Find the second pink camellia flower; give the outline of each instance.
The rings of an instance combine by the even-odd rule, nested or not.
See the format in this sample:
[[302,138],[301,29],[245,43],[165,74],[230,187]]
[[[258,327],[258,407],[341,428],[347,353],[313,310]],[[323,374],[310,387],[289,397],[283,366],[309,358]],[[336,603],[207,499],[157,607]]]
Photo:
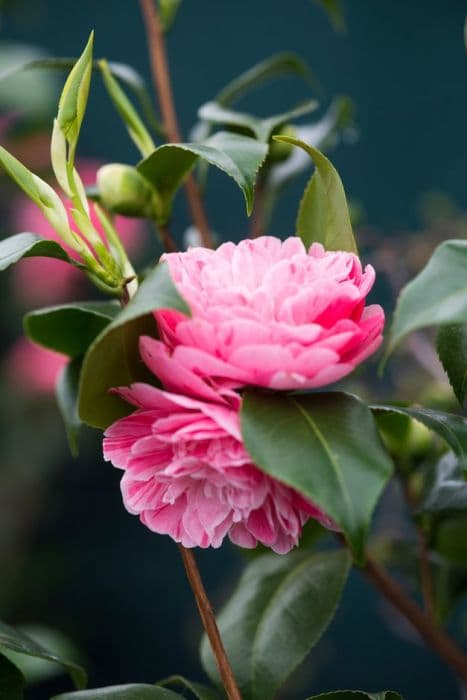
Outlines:
[[177,366],[190,369],[210,384],[229,382],[232,387],[253,385],[283,390],[317,388],[338,381],[378,348],[382,341],[384,313],[379,305],[365,306],[365,300],[374,283],[375,273],[370,265],[363,270],[358,257],[347,252],[326,252],[320,244],[313,244],[308,252],[299,238],[291,237],[283,242],[273,237],[265,236],[258,239],[223,244],[216,251],[196,247],[184,253],[167,254],[163,258],[168,264],[173,281],[193,314],[188,318],[175,310],[162,310],[155,314],[163,340],[172,355],[174,373]]
[[199,248],[164,256],[175,284],[192,311],[191,318],[172,310],[156,311],[161,340],[140,337],[140,354],[145,364],[163,384],[163,389],[142,382],[115,391],[137,409],[108,428],[104,440],[104,456],[124,472],[121,484],[125,506],[153,531],[168,535],[185,546],[219,547],[226,536],[243,547],[254,547],[258,542],[284,554],[298,543],[304,522],[313,517],[332,529],[333,523],[319,508],[286,485],[262,472],[251,460],[242,442],[239,417],[242,386],[255,385],[278,390],[319,387],[342,378],[381,344],[384,315],[380,306],[365,306],[365,299],[374,282],[374,270],[369,266],[363,270],[357,256],[343,252],[327,252],[317,243],[307,252],[299,239],[290,238],[283,242],[270,236],[237,244],[225,244],[215,251]]

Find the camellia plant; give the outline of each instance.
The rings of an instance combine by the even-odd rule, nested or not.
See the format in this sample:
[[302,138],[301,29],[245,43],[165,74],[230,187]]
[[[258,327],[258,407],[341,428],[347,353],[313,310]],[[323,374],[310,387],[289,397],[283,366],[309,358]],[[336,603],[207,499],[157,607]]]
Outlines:
[[[56,392],[74,454],[78,449],[78,427],[83,423],[103,431],[104,458],[122,471],[121,488],[125,508],[156,534],[168,535],[178,544],[205,630],[199,655],[210,682],[204,685],[178,676],[158,682],[87,690],[85,670],[56,656],[6,623],[0,623],[0,696],[13,700],[23,697],[20,655],[29,655],[63,664],[78,688],[55,699],[171,700],[187,693],[200,700],[270,700],[321,637],[334,616],[352,565],[360,570],[462,681],[467,681],[467,655],[443,627],[458,598],[467,591],[467,422],[462,413],[466,398],[467,342],[466,241],[442,242],[420,274],[402,290],[392,323],[383,364],[405,336],[428,326],[439,326],[437,349],[462,410],[454,414],[404,403],[372,403],[331,385],[345,379],[383,344],[384,309],[368,301],[376,271],[360,260],[342,181],[323,151],[348,122],[348,101],[335,101],[321,121],[303,127],[293,121],[315,109],[313,100],[265,119],[235,110],[235,101],[264,81],[291,74],[309,80],[307,66],[294,54],[275,55],[238,77],[199,110],[199,122],[190,143],[181,139],[171,91],[164,35],[177,13],[178,1],[140,0],[162,120],[154,118],[142,81],[129,67],[93,59],[93,35],[66,79],[52,131],[50,156],[57,187],[46,183],[1,147],[0,164],[47,220],[54,233],[50,238],[24,231],[0,242],[1,270],[31,256],[54,259],[85,274],[99,292],[98,300],[52,306],[27,313],[23,326],[29,339],[64,358]],[[105,164],[97,170],[96,187],[85,187],[76,154],[92,76],[100,72],[106,89],[141,156],[137,165]],[[391,575],[383,564],[398,566],[388,553],[396,543],[369,540],[375,508],[389,480],[396,479],[407,499],[418,541],[409,554],[422,606]],[[250,238],[214,244],[202,197],[208,165],[221,169],[240,187],[253,222]],[[227,538],[239,547],[255,550],[233,594],[216,621],[195,561],[194,548],[220,548]],[[165,251],[158,263],[143,273],[134,270],[116,217],[138,217],[153,222]],[[264,234],[282,188],[311,162],[315,168],[299,206],[295,235],[280,239]],[[169,229],[175,195],[184,187],[198,244],[180,252]],[[401,700],[394,691],[332,690],[314,700]],[[144,122],[122,85],[132,88],[144,112]],[[431,433],[419,451],[413,444],[420,427]]]

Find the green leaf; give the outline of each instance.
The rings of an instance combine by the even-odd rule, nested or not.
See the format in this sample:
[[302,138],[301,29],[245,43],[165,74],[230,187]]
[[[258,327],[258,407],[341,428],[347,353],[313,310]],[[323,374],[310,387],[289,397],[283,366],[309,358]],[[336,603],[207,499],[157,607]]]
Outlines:
[[452,453],[447,453],[432,467],[428,475],[430,485],[418,509],[419,513],[434,513],[438,512],[467,510],[467,482],[460,467],[458,458]]
[[386,356],[390,354],[406,335],[416,330],[431,326],[467,323],[467,280],[465,272],[467,268],[467,240],[448,240],[437,247],[425,268],[403,288],[398,300],[391,328],[389,343]]
[[73,457],[77,457],[79,452],[78,443],[78,438],[81,422],[78,413],[77,405],[79,384],[82,363],[80,359],[75,359],[68,363],[61,372],[57,381],[55,390],[57,402],[65,425],[70,451]]
[[272,133],[282,125],[315,110],[319,104],[314,100],[309,100],[286,112],[266,118],[261,118],[245,113],[236,111],[223,107],[220,103],[212,102],[206,103],[199,108],[198,113],[199,118],[210,123],[219,124],[243,128],[248,130],[260,141],[266,143],[270,140]]
[[343,691],[337,691],[326,693],[324,693],[308,698],[308,700],[403,700],[402,696],[398,693],[391,691],[385,691],[377,693],[367,693],[363,691],[355,691],[345,690]]
[[364,560],[364,549],[372,514],[379,497],[393,470],[392,462],[382,445],[371,411],[357,397],[340,392],[306,394],[274,395],[246,392],[242,403],[241,418],[242,433],[245,445],[253,460],[262,470],[292,487],[321,507],[325,513],[341,527],[358,560]]
[[385,411],[408,416],[418,421],[440,436],[449,446],[457,456],[463,469],[467,469],[467,419],[457,415],[439,411],[423,408],[409,408],[393,405],[374,404],[369,407],[377,413]]
[[269,81],[279,78],[289,76],[295,76],[304,80],[310,85],[314,83],[313,75],[306,63],[296,54],[287,52],[283,52],[274,55],[260,62],[238,76],[225,86],[215,97],[214,101],[224,106],[227,106],[235,102],[248,93]]
[[117,302],[81,302],[44,308],[26,314],[23,321],[25,334],[34,342],[51,350],[67,355],[71,358],[80,357],[85,353],[91,343],[116,316],[120,310]]
[[113,394],[108,394],[111,388],[130,384],[131,382],[148,380],[154,382],[155,378],[145,368],[139,356],[138,339],[142,334],[155,335],[157,330],[152,312],[158,309],[176,309],[189,316],[189,309],[178,293],[171,279],[167,266],[163,263],[150,272],[141,285],[136,295],[122,311],[92,343],[84,359],[79,390],[78,411],[82,421],[94,427],[105,428],[116,419],[131,412],[130,406]]
[[129,135],[139,150],[143,157],[149,155],[155,148],[154,142],[148,131],[131,103],[112,74],[108,63],[104,58],[98,62],[105,86],[111,99],[127,128]]
[[267,146],[255,139],[227,132],[218,132],[202,143],[165,144],[156,149],[152,154],[138,164],[137,169],[156,188],[165,204],[160,223],[165,223],[170,213],[171,204],[176,191],[192,168],[199,157],[220,169],[234,179],[244,194],[248,214],[250,214],[253,206],[253,192],[256,175],[267,154]]
[[88,690],[77,692],[70,692],[54,696],[51,700],[178,700],[183,699],[182,695],[162,687],[144,684],[129,684]]
[[94,33],[92,31],[83,52],[71,71],[66,81],[60,98],[57,118],[57,122],[62,132],[70,145],[73,153],[78,139],[87,104],[93,63],[92,57]]
[[164,32],[168,32],[172,26],[174,22],[182,0],[158,0],[161,24]]
[[181,686],[189,691],[199,700],[221,700],[217,690],[213,688],[200,683],[194,682],[178,675],[174,675],[157,683],[162,686],[174,686],[176,687]]
[[467,512],[460,513],[444,518],[436,525],[434,534],[432,537],[431,548],[450,562],[467,566]]
[[48,257],[58,259],[80,267],[81,265],[72,260],[63,248],[56,242],[51,240],[47,240],[34,233],[25,232],[19,233],[0,241],[0,271],[4,270],[25,257]]
[[24,684],[25,682],[22,674],[18,668],[7,658],[4,655],[0,654],[0,698],[4,698],[6,700],[23,700],[24,694]]
[[[288,676],[300,663],[322,635],[335,614],[350,569],[350,557],[345,550],[315,554],[292,553],[286,557],[268,554],[254,560],[246,569],[234,594],[218,618],[220,632],[238,684],[244,700],[267,700],[272,697]],[[219,683],[218,671],[206,638],[202,642],[201,656],[204,667],[213,680]]]
[[315,4],[318,4],[325,12],[335,31],[342,32],[346,31],[346,22],[343,8],[341,0],[314,0]]
[[465,400],[467,392],[467,324],[455,324],[446,326],[440,328],[437,337],[437,349],[438,355],[447,374],[451,385],[456,396],[462,408],[465,408]]
[[68,673],[72,679],[76,687],[80,689],[86,687],[87,675],[83,668],[75,664],[61,658],[54,654],[49,653],[46,649],[24,634],[4,623],[0,621],[0,650],[10,651],[54,662],[62,666]]
[[300,204],[296,226],[297,232],[307,247],[314,242],[320,242],[328,250],[341,250],[358,253],[352,229],[347,201],[343,185],[339,175],[330,161],[316,148],[293,137],[282,135],[273,137],[279,141],[292,144],[301,148],[309,154],[315,165],[315,170],[306,188]]

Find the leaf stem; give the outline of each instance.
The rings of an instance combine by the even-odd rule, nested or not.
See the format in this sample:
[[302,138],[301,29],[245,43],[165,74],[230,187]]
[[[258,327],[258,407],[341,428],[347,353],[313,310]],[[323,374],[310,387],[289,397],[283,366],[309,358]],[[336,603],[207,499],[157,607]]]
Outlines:
[[467,656],[441,628],[435,626],[428,614],[421,610],[406,594],[396,581],[378,564],[369,556],[363,569],[364,574],[383,595],[414,627],[425,641],[463,680],[467,682]]
[[212,649],[227,696],[231,700],[241,700],[241,696],[229,661],[223,644],[211,605],[206,593],[194,555],[192,550],[179,545],[180,551],[187,576],[193,591],[201,618]]
[[[160,105],[166,135],[171,142],[178,143],[182,141],[180,130],[175,109],[164,37],[157,7],[155,0],[140,0],[141,9],[145,26],[149,48],[153,78]],[[190,173],[185,182],[185,187],[187,199],[193,221],[200,234],[204,246],[213,248],[213,243],[208,222],[198,186],[193,176]]]
[[172,237],[170,230],[167,225],[156,224],[158,230],[160,235],[161,242],[165,251],[170,253],[171,252],[177,252],[177,247]]

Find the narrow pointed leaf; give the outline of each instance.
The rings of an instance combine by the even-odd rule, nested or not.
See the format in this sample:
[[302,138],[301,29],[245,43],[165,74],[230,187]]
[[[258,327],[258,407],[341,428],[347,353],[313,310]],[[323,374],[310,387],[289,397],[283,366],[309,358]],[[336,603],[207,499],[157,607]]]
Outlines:
[[12,651],[18,653],[57,663],[61,665],[68,673],[72,679],[76,687],[80,689],[86,686],[87,676],[83,668],[74,663],[68,661],[50,653],[40,645],[23,633],[0,621],[0,650]]
[[440,328],[437,336],[437,349],[438,355],[447,374],[451,385],[461,407],[465,409],[465,402],[467,391],[467,324],[456,324],[445,326]]
[[198,115],[200,119],[216,124],[222,124],[247,129],[260,141],[267,143],[270,139],[273,132],[282,125],[304,115],[308,114],[316,109],[319,104],[314,100],[309,100],[286,112],[266,118],[261,118],[245,113],[223,107],[220,103],[210,102],[203,104],[198,111]]
[[19,669],[7,658],[2,654],[0,654],[0,698],[4,698],[6,700],[22,700],[24,696],[24,687],[25,681],[23,676]]
[[33,233],[26,232],[19,233],[0,241],[0,271],[4,270],[25,257],[48,257],[58,259],[81,267],[79,263],[75,263],[69,256],[65,250],[55,241],[43,239],[42,237]]
[[253,202],[253,192],[256,175],[267,154],[267,146],[251,138],[227,132],[218,132],[202,143],[164,144],[156,149],[152,154],[138,164],[138,170],[156,188],[166,205],[163,220],[169,216],[172,200],[177,190],[193,167],[197,159],[200,158],[217,167],[235,180],[242,191],[246,202],[247,212],[251,213]]
[[377,413],[380,412],[388,412],[408,416],[418,421],[442,438],[458,457],[462,470],[467,470],[467,418],[454,414],[423,408],[410,408],[393,405],[374,404],[369,407]]
[[165,32],[169,31],[172,26],[174,22],[182,0],[158,0],[160,14],[160,18],[164,33]]
[[358,691],[344,690],[342,691],[337,691],[326,693],[324,693],[310,697],[308,700],[403,700],[402,696],[398,693],[393,691],[385,691],[377,693],[367,693],[363,691]]
[[[331,621],[338,605],[350,569],[350,557],[345,550],[315,554],[292,553],[286,557],[268,554],[256,559],[246,569],[233,596],[218,617],[220,632],[238,684],[244,700],[267,700],[273,696],[289,675],[303,660],[306,655],[319,639]],[[207,672],[215,682],[220,683],[218,672],[208,642],[204,638],[201,651],[202,661]]]
[[242,402],[241,419],[242,434],[246,447],[254,462],[264,471],[295,489],[321,507],[342,529],[358,560],[364,560],[364,550],[373,511],[383,489],[392,473],[393,465],[382,444],[370,409],[356,397],[341,392],[319,393],[304,395],[270,395],[247,392]]
[[319,241],[327,250],[341,250],[358,253],[352,229],[347,201],[343,185],[339,175],[332,164],[318,149],[295,138],[283,135],[274,137],[276,140],[292,144],[301,148],[309,154],[315,165],[315,170],[305,190],[300,206],[297,219],[296,232],[307,246]]
[[168,689],[162,687],[143,684],[129,684],[127,685],[111,686],[102,688],[86,690],[79,692],[70,692],[54,696],[51,700],[183,700],[183,696]]
[[43,308],[26,314],[24,318],[24,329],[27,336],[35,342],[49,349],[67,355],[72,358],[83,356],[90,344],[103,329],[115,318],[119,311],[119,305],[115,302],[83,302]]
[[105,428],[112,422],[130,411],[131,407],[116,396],[109,393],[109,389],[129,384],[134,381],[142,380],[154,381],[154,377],[145,368],[139,356],[138,341],[141,334],[155,335],[157,331],[152,312],[162,308],[176,309],[189,316],[189,309],[175,288],[166,265],[161,263],[146,277],[135,296],[129,303],[91,344],[84,359],[80,382],[78,406],[79,414],[82,421],[94,427]]
[[78,414],[77,405],[79,383],[82,361],[78,358],[69,362],[62,370],[57,381],[55,390],[57,402],[64,421],[70,451],[73,457],[77,457],[79,452],[78,443],[78,438],[81,422]]
[[86,109],[91,77],[93,62],[92,56],[93,46],[93,31],[90,36],[83,52],[71,71],[65,83],[60,99],[57,117],[57,122],[69,144],[74,148],[76,145]]
[[346,29],[346,22],[341,0],[315,0],[313,1],[324,10],[335,31],[340,32],[344,32]]
[[405,286],[399,296],[391,328],[387,356],[391,353],[404,337],[413,331],[432,326],[467,323],[467,278],[465,272],[467,268],[467,240],[448,240],[438,246],[427,264],[418,275]]

